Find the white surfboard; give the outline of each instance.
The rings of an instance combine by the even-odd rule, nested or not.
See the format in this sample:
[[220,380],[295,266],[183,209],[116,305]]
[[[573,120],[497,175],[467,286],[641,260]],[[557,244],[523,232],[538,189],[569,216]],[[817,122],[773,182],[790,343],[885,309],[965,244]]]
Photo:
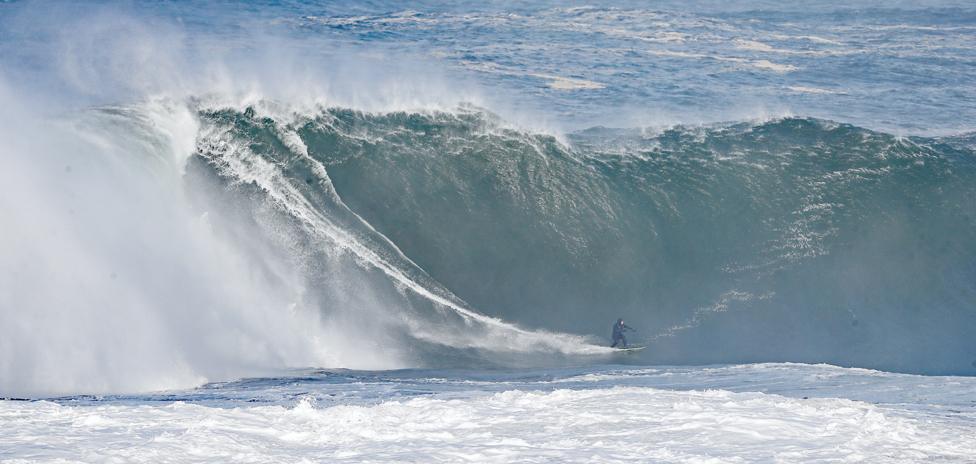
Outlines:
[[648,347],[645,346],[627,346],[629,347],[621,348],[614,348],[615,350],[623,352],[638,352]]

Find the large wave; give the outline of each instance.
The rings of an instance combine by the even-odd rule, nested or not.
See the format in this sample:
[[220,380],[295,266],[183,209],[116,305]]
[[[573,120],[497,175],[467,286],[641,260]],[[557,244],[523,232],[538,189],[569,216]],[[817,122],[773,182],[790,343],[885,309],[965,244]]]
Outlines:
[[697,363],[771,360],[814,361],[917,372],[973,373],[976,286],[976,173],[972,137],[905,138],[823,120],[795,118],[661,129],[590,129],[557,137],[529,127],[546,126],[531,115],[487,112],[481,99],[457,92],[423,65],[360,64],[357,57],[281,57],[276,52],[310,46],[295,38],[285,46],[207,48],[205,37],[182,37],[179,28],[140,21],[109,11],[67,19],[27,7],[3,11],[3,70],[0,74],[0,162],[0,395],[155,390],[306,366],[382,369],[418,366],[525,365],[607,358],[602,339],[617,316],[642,330],[635,339],[651,343],[641,362]]
[[6,258],[4,390],[14,392],[100,391],[163,388],[243,375],[277,367],[313,365],[377,368],[482,364],[523,365],[606,353],[592,344],[618,315],[641,329],[637,338],[652,343],[644,362],[695,363],[770,360],[814,361],[918,372],[970,372],[976,241],[976,158],[960,140],[901,138],[832,122],[800,118],[648,131],[596,128],[569,135],[567,145],[550,136],[512,129],[492,114],[473,106],[447,111],[370,113],[341,107],[299,112],[268,102],[237,109],[162,100],[131,107],[103,107],[49,127],[57,143],[22,149],[46,154],[34,159],[12,157],[3,179],[5,215],[12,224],[3,243]]
[[[799,118],[698,127],[677,127],[658,132],[596,128],[571,135],[568,146],[549,136],[510,129],[489,113],[471,107],[452,112],[366,113],[337,107],[283,121],[257,115],[252,110],[208,112],[202,118],[226,129],[225,136],[250,144],[253,151],[288,167],[307,159],[287,175],[305,188],[339,198],[359,218],[387,238],[434,281],[486,313],[530,327],[598,335],[619,315],[642,327],[640,338],[654,343],[648,359],[658,362],[687,363],[769,360],[817,361],[917,372],[969,372],[974,354],[966,336],[976,325],[971,303],[976,300],[976,202],[976,162],[971,151],[948,140],[897,137],[834,122]],[[304,166],[314,160],[317,172]]]
[[[324,165],[309,156],[298,137],[283,127],[264,131],[269,121],[250,121],[250,110],[229,126],[219,116],[233,111],[203,111],[194,105],[156,99],[137,106],[97,108],[64,120],[21,124],[26,132],[15,138],[3,178],[5,216],[11,225],[3,239],[5,290],[2,390],[15,394],[149,390],[193,385],[209,380],[253,375],[283,367],[326,366],[373,368],[468,364],[530,364],[567,355],[593,355],[609,352],[577,336],[525,330],[476,311],[427,274],[347,206],[332,188]],[[21,147],[17,142],[31,139],[35,145]],[[34,140],[30,131],[44,132]]]

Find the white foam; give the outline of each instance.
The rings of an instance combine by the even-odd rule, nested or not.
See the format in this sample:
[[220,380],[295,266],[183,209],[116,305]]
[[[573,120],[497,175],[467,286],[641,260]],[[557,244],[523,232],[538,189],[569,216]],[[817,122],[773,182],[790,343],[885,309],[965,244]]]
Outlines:
[[557,76],[538,74],[531,74],[534,76],[549,80],[548,87],[558,90],[572,90],[589,89],[589,90],[605,88],[605,85],[597,82],[581,79],[569,78]]
[[832,90],[826,89],[813,87],[803,86],[788,86],[787,88],[792,91],[801,93],[818,94],[835,94],[842,93]]
[[462,61],[461,65],[467,68],[481,72],[511,76],[526,76],[538,78],[548,81],[547,86],[553,89],[560,90],[577,90],[586,89],[590,90],[606,88],[605,84],[584,79],[565,77],[546,73],[530,72],[488,62],[482,62]]
[[830,45],[844,45],[844,43],[839,41],[822,37],[810,35],[802,35],[793,37],[787,36],[780,36],[783,37],[804,40],[816,43]]
[[693,53],[670,50],[646,50],[645,53],[655,56],[695,59],[706,59],[725,62],[738,63],[753,67],[758,69],[771,71],[779,73],[793,72],[799,68],[794,65],[775,63],[765,59],[760,59],[756,60],[738,57],[709,54]]
[[774,63],[767,60],[754,60],[749,63],[756,68],[773,71],[779,73],[784,73],[794,71],[798,69],[796,66],[785,64]]
[[777,50],[773,47],[764,43],[752,40],[738,39],[734,41],[736,48],[747,50],[759,51],[766,52],[772,52]]
[[246,460],[254,463],[291,462],[828,462],[853,461],[880,462],[971,462],[976,453],[972,424],[933,417],[923,418],[845,399],[794,399],[758,393],[735,393],[718,390],[680,392],[637,387],[581,390],[512,391],[455,398],[419,398],[402,401],[387,401],[371,406],[342,405],[320,409],[308,398],[291,408],[268,406],[223,409],[178,403],[161,406],[64,406],[52,403],[0,402],[0,445],[5,459],[56,462],[62,460],[92,462],[189,462]]

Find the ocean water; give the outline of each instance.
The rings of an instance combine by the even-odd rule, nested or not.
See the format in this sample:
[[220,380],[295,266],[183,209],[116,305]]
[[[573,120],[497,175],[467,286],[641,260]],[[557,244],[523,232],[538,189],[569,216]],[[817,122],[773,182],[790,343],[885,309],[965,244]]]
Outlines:
[[[0,399],[0,462],[847,462],[972,462],[976,456],[976,125],[976,8],[969,2],[806,2],[800,5],[744,1],[453,4],[445,2],[182,2],[0,3]],[[647,349],[623,354],[608,347],[610,324],[620,316],[637,329],[628,340]]]
[[384,371],[310,370],[278,376],[209,384],[193,390],[144,395],[76,396],[37,402],[0,402],[0,416],[6,425],[0,435],[5,450],[1,457],[14,462],[207,462],[228,460],[254,462],[604,462],[624,460],[643,462],[891,462],[970,462],[976,450],[972,437],[974,378],[920,376],[820,365],[786,364],[748,364],[731,366],[637,368],[613,365],[524,370],[406,370]]

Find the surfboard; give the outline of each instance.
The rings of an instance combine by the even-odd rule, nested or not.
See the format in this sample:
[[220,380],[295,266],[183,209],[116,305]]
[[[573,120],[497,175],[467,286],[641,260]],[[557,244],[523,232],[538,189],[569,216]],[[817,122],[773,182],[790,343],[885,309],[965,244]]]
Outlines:
[[645,346],[629,346],[625,348],[614,348],[615,350],[623,352],[638,352],[648,347]]

